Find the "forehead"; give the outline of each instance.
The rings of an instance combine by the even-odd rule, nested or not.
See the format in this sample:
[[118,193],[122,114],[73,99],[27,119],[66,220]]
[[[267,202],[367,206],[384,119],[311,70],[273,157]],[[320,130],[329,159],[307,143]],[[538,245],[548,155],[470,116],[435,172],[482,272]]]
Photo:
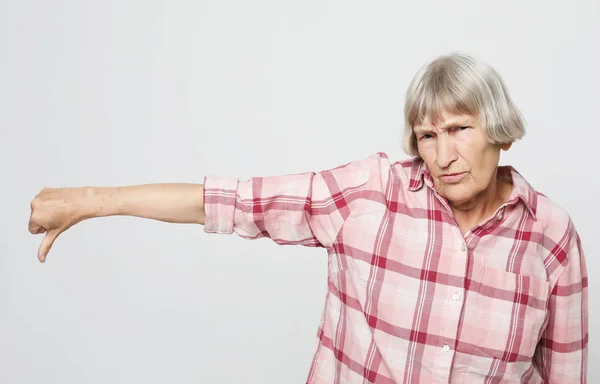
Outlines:
[[473,125],[477,124],[477,118],[470,114],[458,114],[450,112],[446,110],[442,110],[440,113],[433,117],[427,114],[422,121],[414,126],[414,131],[420,131],[443,130],[458,126],[469,125]]

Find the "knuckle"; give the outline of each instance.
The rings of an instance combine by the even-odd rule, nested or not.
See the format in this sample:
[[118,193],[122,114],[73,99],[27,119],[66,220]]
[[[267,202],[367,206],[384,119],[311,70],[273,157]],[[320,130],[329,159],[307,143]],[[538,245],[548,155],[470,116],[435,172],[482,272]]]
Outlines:
[[30,219],[30,223],[37,226],[42,225],[43,218],[42,217],[37,211],[32,213]]

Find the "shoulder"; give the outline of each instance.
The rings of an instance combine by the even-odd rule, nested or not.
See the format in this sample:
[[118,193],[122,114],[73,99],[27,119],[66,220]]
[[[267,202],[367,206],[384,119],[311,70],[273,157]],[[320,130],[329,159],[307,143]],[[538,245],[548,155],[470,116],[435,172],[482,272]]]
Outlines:
[[540,246],[541,257],[548,276],[548,280],[553,287],[570,264],[575,269],[581,264],[583,255],[579,236],[572,218],[568,211],[556,201],[541,191],[533,187],[517,172],[514,176],[515,185],[521,197],[535,213],[534,223],[528,236]]
[[541,192],[536,191],[537,201],[537,210],[536,215],[539,223],[543,228],[545,233],[551,234],[555,232],[562,234],[563,233],[573,226],[573,221],[569,213],[560,205]]
[[391,177],[398,178],[401,182],[408,181],[413,170],[418,168],[419,164],[419,159],[391,160],[386,152],[375,152],[352,161],[344,163],[330,170],[339,174],[358,175],[366,181],[369,180],[387,180]]
[[544,257],[544,264],[551,270],[558,268],[566,264],[570,251],[578,238],[572,218],[566,209],[538,189],[532,186],[530,182],[519,172],[513,166],[502,170],[511,169],[514,191],[521,199],[534,215],[534,221],[530,235],[541,246]]
[[371,167],[371,175],[376,177],[377,180],[394,183],[398,187],[408,187],[420,178],[423,168],[422,160],[418,158],[409,158],[392,161],[385,152],[377,152],[369,157],[368,161]]
[[356,197],[353,207],[354,214],[364,214],[388,205],[390,200],[398,201],[402,199],[403,190],[407,190],[411,179],[411,173],[418,161],[411,159],[396,161],[391,160],[385,152],[374,152],[320,174],[320,179],[327,182],[329,190],[351,191]]
[[553,238],[565,236],[572,236],[576,234],[575,226],[572,218],[568,211],[562,206],[541,192],[537,192],[537,218],[539,223],[542,227],[546,236]]
[[560,242],[563,237],[573,235],[574,228],[572,218],[565,208],[534,186],[518,171],[514,167],[511,166],[502,168],[503,175],[507,170],[511,170],[513,186],[513,193],[519,196],[520,198],[534,215],[535,222],[534,226],[537,232],[543,233],[544,240],[550,240],[553,242]]
[[566,265],[570,256],[572,249],[578,246],[579,236],[572,218],[565,208],[560,205],[541,192],[537,192],[537,220],[542,236],[542,245],[546,250],[548,255],[545,261],[546,265],[560,269]]

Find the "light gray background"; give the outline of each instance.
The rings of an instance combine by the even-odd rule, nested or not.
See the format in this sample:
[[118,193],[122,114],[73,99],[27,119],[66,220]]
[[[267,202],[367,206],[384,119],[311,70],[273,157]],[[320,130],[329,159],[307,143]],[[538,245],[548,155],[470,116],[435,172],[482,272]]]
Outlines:
[[324,250],[278,246],[268,240],[249,241],[233,236],[204,234],[202,226],[170,224],[128,217],[99,218],[79,224],[59,237],[45,264],[38,263],[36,253],[42,237],[28,234],[29,202],[44,187],[94,185],[111,186],[158,182],[202,182],[205,174],[251,177],[323,170],[382,151],[394,161],[407,157],[400,149],[404,90],[418,68],[438,55],[458,50],[480,56],[499,69],[528,122],[528,136],[502,157],[501,163],[514,165],[532,184],[570,212],[583,239],[590,276],[590,382],[599,382],[598,306],[593,304],[600,293],[598,251],[598,167],[600,78],[599,1],[556,2],[308,1],[77,1],[5,0],[0,2],[0,199],[0,383],[304,383],[316,344],[316,333],[326,291],[326,255]]

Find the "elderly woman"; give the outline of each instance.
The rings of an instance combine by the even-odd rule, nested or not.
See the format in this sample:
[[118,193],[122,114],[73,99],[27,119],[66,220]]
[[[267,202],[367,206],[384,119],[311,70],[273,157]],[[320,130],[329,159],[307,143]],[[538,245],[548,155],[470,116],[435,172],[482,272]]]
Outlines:
[[391,163],[383,152],[327,170],[272,177],[255,177],[245,182],[232,177],[207,176],[202,184],[163,184],[45,189],[33,200],[29,231],[34,234],[45,233],[38,256],[43,263],[57,235],[86,218],[115,215],[128,215],[170,222],[202,224],[207,233],[232,234],[251,239],[266,237],[279,244],[295,244],[326,249],[328,257],[328,291],[318,335],[318,345],[308,377],[307,383],[444,383],[541,382],[578,383],[586,381],[588,331],[587,272],[580,238],[568,214],[530,185],[512,166],[499,166],[499,155],[524,135],[523,121],[498,73],[482,61],[460,53],[439,57],[418,71],[406,94],[406,150],[413,158]]

